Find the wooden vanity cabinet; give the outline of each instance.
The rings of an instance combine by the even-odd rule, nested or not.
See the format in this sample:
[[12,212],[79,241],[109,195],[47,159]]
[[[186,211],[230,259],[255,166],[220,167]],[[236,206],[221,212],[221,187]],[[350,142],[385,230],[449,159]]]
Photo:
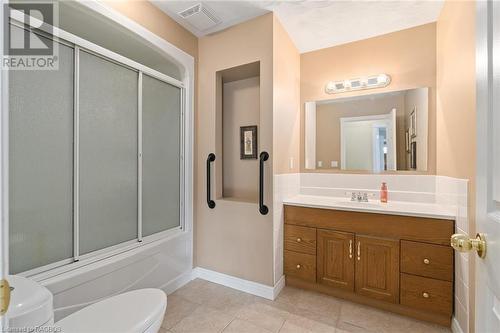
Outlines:
[[354,234],[348,233],[317,229],[317,283],[348,291],[354,291],[355,282],[354,279],[354,262],[355,264]]
[[450,326],[453,306],[453,252],[448,242],[454,230],[454,220],[448,220],[356,212],[292,206],[285,205],[284,269],[287,285],[314,290],[412,317]]
[[372,298],[393,303],[397,303],[399,299],[399,242],[395,240],[378,238],[365,236],[356,236],[356,293]]

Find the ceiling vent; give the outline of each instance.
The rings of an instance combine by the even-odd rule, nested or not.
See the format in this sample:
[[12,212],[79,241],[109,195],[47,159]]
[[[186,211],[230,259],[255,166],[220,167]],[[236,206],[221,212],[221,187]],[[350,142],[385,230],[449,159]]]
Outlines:
[[206,4],[199,3],[180,12],[178,14],[184,19],[192,26],[200,31],[205,31],[219,24],[221,21]]

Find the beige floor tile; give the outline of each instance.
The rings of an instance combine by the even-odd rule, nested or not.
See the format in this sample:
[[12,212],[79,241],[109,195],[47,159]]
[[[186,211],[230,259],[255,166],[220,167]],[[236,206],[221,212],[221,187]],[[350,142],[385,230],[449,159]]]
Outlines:
[[303,331],[307,332],[324,333],[334,333],[336,330],[335,325],[328,325],[322,322],[314,320],[298,315],[293,314],[288,317],[280,332],[286,332],[286,330],[294,331],[298,332]]
[[167,307],[165,316],[162,324],[162,328],[169,329],[186,317],[195,311],[200,305],[196,303],[194,303],[174,294],[168,296],[167,301]]
[[391,333],[410,332],[415,333],[419,332],[434,333],[445,333],[451,331],[447,328],[436,325],[430,324],[392,313],[361,305],[355,304],[350,302],[346,302],[342,305],[341,314],[337,327],[354,333],[367,331],[372,332]]
[[245,320],[250,322],[260,327],[272,332],[278,332],[281,327],[287,318],[289,317],[290,313],[281,309],[269,305],[263,302],[254,302],[242,308],[236,315],[237,318]]
[[409,318],[405,318],[408,322],[408,327],[405,332],[418,333],[450,333],[452,332],[450,328],[442,326],[435,324],[424,322]]
[[339,320],[338,324],[337,325],[337,332],[357,333],[370,333],[372,332],[362,327],[346,322]]
[[174,295],[181,297],[193,303],[210,307],[223,311],[229,315],[234,316],[240,309],[243,306],[254,301],[255,296],[245,293],[217,284],[197,279],[189,283],[189,284],[175,292]]
[[223,332],[226,333],[271,333],[271,331],[269,331],[250,322],[244,320],[238,319],[234,319],[224,330]]
[[209,297],[203,301],[203,305],[205,305],[219,310],[224,312],[229,315],[234,316],[243,308],[248,305],[254,303],[256,298],[255,296],[228,288],[222,287],[226,289],[226,290],[219,289],[210,291],[210,297]]
[[280,333],[313,333],[313,331],[307,329],[299,325],[294,324],[286,320],[279,332]]
[[169,296],[166,316],[162,325],[163,330],[170,329],[174,332],[219,332],[223,329],[230,332],[310,332],[321,333],[325,332],[352,333],[450,333],[450,329],[416,320],[380,310],[317,293],[290,287],[285,287],[275,301],[271,301],[216,284],[196,279]]
[[183,319],[170,329],[174,332],[204,333],[221,332],[232,320],[234,318],[221,311],[200,305],[193,313]]
[[321,317],[326,318],[332,323],[336,322],[340,316],[341,308],[343,301],[339,299],[326,295],[318,293],[312,292],[307,291],[307,292],[300,293],[296,305],[297,309],[306,311],[308,313],[313,314],[317,317],[311,319],[318,319]]
[[296,288],[285,286],[280,293],[276,299],[276,302],[284,303],[286,304],[293,305],[297,304],[298,301],[300,296],[305,291]]
[[201,300],[200,295],[205,294],[208,287],[209,282],[199,279],[195,279],[173,293],[172,295],[178,296],[190,301],[194,303],[201,304]]

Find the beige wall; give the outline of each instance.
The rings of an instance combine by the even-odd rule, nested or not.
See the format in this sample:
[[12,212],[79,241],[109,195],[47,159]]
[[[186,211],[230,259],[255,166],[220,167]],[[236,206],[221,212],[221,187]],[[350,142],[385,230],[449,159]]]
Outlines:
[[[475,201],[476,149],[476,108],[475,43],[475,1],[446,1],[437,23],[437,174],[461,178],[469,179],[469,235],[475,235]],[[474,264],[475,256],[471,255],[469,265],[470,269],[469,284],[469,327],[471,333],[474,329]]]
[[[422,87],[429,87],[429,147],[428,173],[433,174],[436,170],[436,112],[435,108],[436,94],[436,24],[432,23],[421,26],[351,43],[302,54],[301,59],[301,147],[301,171],[306,173],[304,154],[305,141],[304,136],[304,102],[309,101],[331,99],[332,95],[324,93],[324,86],[328,81],[348,79],[363,76],[384,73],[391,75],[392,81],[388,87],[361,92],[345,93],[341,97],[386,91],[408,89]],[[321,170],[318,172],[342,172],[337,170]]]
[[105,0],[106,4],[145,27],[146,28],[192,56],[196,58],[198,51],[198,38],[172,19],[158,8],[148,1],[121,0],[119,1]]
[[268,14],[199,39],[198,119],[196,143],[197,149],[195,163],[196,182],[194,191],[198,194],[195,200],[195,266],[201,267],[267,285],[274,285],[273,274],[272,174],[273,158],[266,162],[266,185],[265,200],[270,209],[269,214],[264,216],[259,213],[257,204],[242,201],[225,199],[217,197],[215,209],[208,209],[205,199],[205,163],[207,155],[212,151],[218,156],[214,164],[215,193],[221,195],[222,177],[221,169],[223,160],[222,137],[222,120],[217,105],[221,104],[217,99],[217,71],[260,61],[259,136],[259,151],[266,150],[273,157],[273,14]]
[[273,90],[274,126],[273,130],[274,134],[273,144],[274,152],[273,160],[274,162],[274,174],[293,173],[299,172],[300,154],[300,55],[297,49],[276,16],[274,16],[273,66],[274,74]]
[[224,83],[222,96],[223,102],[222,112],[223,126],[223,197],[252,202],[258,202],[258,186],[259,176],[257,159],[240,159],[240,127],[245,126],[256,125],[260,128],[259,124],[260,76]]

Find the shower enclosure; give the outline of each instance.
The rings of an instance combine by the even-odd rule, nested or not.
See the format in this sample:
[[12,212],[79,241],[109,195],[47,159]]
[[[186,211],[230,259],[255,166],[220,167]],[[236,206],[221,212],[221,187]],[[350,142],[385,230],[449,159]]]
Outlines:
[[[67,273],[81,270],[85,283],[95,283],[94,279],[103,278],[116,281],[117,285],[92,296],[96,299],[139,286],[164,287],[192,268],[191,174],[193,58],[160,41],[157,37],[98,2],[87,2],[79,7],[63,7],[69,16],[84,13],[90,30],[103,31],[103,24],[120,31],[134,32],[129,53],[121,54],[107,48],[105,42],[97,44],[74,34],[80,28],[75,24],[73,34],[55,26],[53,35],[45,28],[36,29],[11,16],[11,31],[22,34],[28,32],[37,38],[53,42],[58,50],[58,69],[8,71],[9,183],[9,273],[33,277],[53,289],[57,305],[59,285]],[[64,315],[92,302],[79,291],[65,307]],[[141,272],[127,280],[114,276],[111,272],[126,269]],[[134,51],[138,40],[155,51],[143,51],[144,59]],[[64,283],[77,287],[78,283],[68,278]],[[108,264],[106,271],[98,271],[96,264],[102,269],[104,262]],[[138,252],[143,257],[134,257]]]

